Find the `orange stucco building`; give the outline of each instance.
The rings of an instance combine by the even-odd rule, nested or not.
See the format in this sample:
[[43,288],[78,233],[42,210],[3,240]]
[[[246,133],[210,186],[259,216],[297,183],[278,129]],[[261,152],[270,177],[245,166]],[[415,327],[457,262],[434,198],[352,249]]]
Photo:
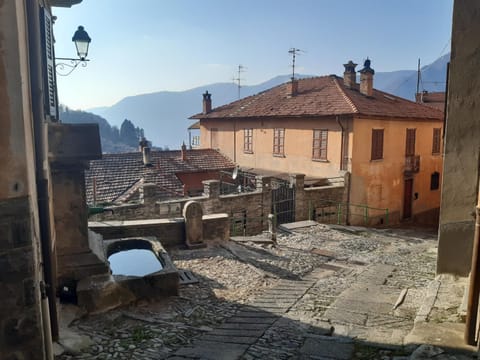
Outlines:
[[421,221],[437,221],[440,202],[440,180],[442,165],[442,153],[443,111],[406,100],[373,88],[374,72],[368,59],[360,73],[360,84],[356,83],[355,64],[351,61],[346,65],[343,79],[334,75],[295,80],[260,93],[214,109],[211,105],[211,93],[204,94],[203,112],[190,118],[200,120],[200,147],[218,149],[243,168],[268,170],[283,173],[304,173],[307,180],[342,176],[348,171],[351,175],[347,187],[349,203],[357,206],[350,206],[349,223],[362,223],[355,212],[365,206],[389,210],[379,212],[378,217],[370,216],[369,224],[373,225],[387,221],[393,223],[412,218]]

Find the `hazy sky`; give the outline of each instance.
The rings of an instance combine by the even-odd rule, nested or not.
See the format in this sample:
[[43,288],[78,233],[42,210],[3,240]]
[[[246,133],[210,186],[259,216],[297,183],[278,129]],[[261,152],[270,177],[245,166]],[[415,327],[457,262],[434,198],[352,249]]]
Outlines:
[[318,75],[333,74],[341,75],[344,69],[342,65],[351,59],[360,65],[367,56],[372,60],[372,66],[377,72],[416,68],[418,57],[424,66],[450,50],[451,22],[453,0],[205,0],[84,0],[80,4],[68,9],[54,8],[54,13],[58,18],[54,27],[57,57],[76,57],[71,38],[78,25],[83,25],[92,39],[89,54],[91,60],[86,68],[79,68],[67,77],[58,76],[58,87],[60,102],[74,109],[86,109],[99,106],[110,106],[127,96],[165,90],[174,91],[183,90],[211,83],[232,81],[239,63],[246,67],[243,84],[255,85],[276,76],[291,72],[291,57],[287,51],[293,47],[305,50],[297,59],[298,73]]

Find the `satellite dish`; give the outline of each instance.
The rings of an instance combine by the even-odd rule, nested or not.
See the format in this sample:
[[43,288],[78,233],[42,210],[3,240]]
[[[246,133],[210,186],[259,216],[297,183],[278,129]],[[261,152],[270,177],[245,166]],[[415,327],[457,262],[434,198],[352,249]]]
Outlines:
[[232,174],[232,179],[235,180],[238,176],[238,171],[239,171],[238,167],[235,167]]

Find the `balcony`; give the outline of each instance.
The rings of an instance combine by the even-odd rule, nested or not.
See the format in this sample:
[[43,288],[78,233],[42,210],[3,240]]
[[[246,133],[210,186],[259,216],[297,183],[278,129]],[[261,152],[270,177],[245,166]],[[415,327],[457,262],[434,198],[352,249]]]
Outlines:
[[419,172],[420,168],[420,156],[418,155],[412,155],[410,156],[406,156],[405,160],[405,164],[404,173],[408,174],[417,173]]

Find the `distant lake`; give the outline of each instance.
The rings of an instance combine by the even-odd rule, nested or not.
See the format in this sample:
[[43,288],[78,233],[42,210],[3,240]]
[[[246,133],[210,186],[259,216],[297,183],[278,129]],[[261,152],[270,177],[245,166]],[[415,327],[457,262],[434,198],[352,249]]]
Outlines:
[[162,270],[162,265],[159,260],[152,251],[143,249],[133,249],[119,252],[113,254],[108,258],[113,275],[139,276],[143,276]]

